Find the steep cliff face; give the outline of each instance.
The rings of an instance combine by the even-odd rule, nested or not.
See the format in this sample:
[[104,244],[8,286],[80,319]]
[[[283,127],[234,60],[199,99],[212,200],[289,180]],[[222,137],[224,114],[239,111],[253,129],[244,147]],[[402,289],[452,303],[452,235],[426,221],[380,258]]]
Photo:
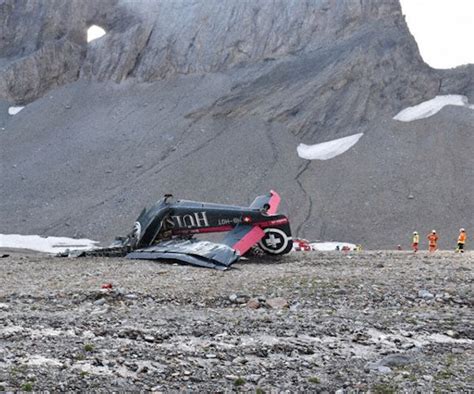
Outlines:
[[[266,77],[267,88],[258,79],[256,89],[267,90],[266,116],[270,119],[288,120],[287,124],[303,134],[320,124],[329,125],[320,119],[338,108],[321,108],[319,103],[334,100],[345,106],[391,108],[406,102],[412,102],[455,87],[459,93],[472,95],[471,72],[435,72],[423,64],[414,41],[407,30],[398,1],[350,0],[335,2],[328,0],[269,1],[265,0],[247,1],[223,0],[195,1],[107,0],[99,2],[91,0],[73,0],[66,2],[55,0],[5,0],[0,6],[0,98],[21,104],[33,101],[52,88],[83,78],[92,80],[121,82],[131,77],[145,83],[181,74],[221,72],[230,68],[287,58],[288,71],[281,66]],[[297,63],[295,73],[305,73],[308,83],[296,88],[298,101],[289,103],[286,96],[276,97],[268,90],[283,90],[292,80],[283,81],[285,75]],[[88,44],[86,40],[87,28],[93,24],[101,25],[109,32],[105,37]],[[340,95],[332,92],[341,89],[356,102],[340,103]],[[325,70],[327,74],[324,85],[317,77]],[[374,114],[364,113],[360,121],[370,120]],[[249,86],[247,95],[253,95],[254,86]],[[304,107],[311,107],[311,114],[305,115]],[[254,103],[247,99],[248,108],[254,108]],[[352,87],[358,94],[347,94]],[[281,102],[275,106],[274,99]]]
[[121,10],[116,0],[106,0],[99,2],[88,0],[73,0],[69,1],[53,0],[42,1],[30,0],[4,0],[0,4],[0,97],[16,103],[27,103],[36,99],[52,88],[77,80],[87,54],[87,28],[96,22],[108,28],[120,30],[122,23],[137,23],[139,19]]
[[[401,109],[441,94],[464,94],[474,102],[474,65],[448,71],[434,70],[423,63],[414,40],[407,28],[397,0],[172,0],[84,0],[6,0],[0,3],[0,112],[8,104],[31,103],[15,117],[1,116],[2,175],[1,194],[13,197],[0,201],[0,231],[85,236],[105,240],[127,228],[141,208],[169,190],[182,197],[246,204],[256,194],[274,188],[281,192],[296,233],[314,239],[344,239],[374,247],[393,247],[415,228],[434,227],[454,232],[459,226],[472,227],[473,201],[452,195],[473,195],[472,116],[468,109],[444,110],[435,117],[405,125],[391,119]],[[301,142],[312,144],[361,132],[365,135],[352,150],[327,162],[303,160],[296,155],[296,146]],[[105,28],[106,36],[87,44],[86,29],[94,23]],[[436,207],[436,217],[425,207]]]
[[[401,14],[397,1],[390,0],[378,5],[375,0],[361,1],[350,0],[338,2],[309,0],[303,1],[269,1],[265,0],[247,1],[224,0],[194,1],[107,0],[101,2],[76,0],[68,1],[8,0],[2,3],[0,11],[1,34],[0,55],[6,64],[1,75],[3,81],[2,96],[18,101],[30,101],[42,95],[47,89],[77,79],[79,71],[83,77],[101,80],[122,81],[131,76],[147,82],[168,77],[175,74],[187,74],[197,72],[219,72],[236,65],[251,64],[264,60],[312,50],[348,36],[365,24],[382,21],[388,26],[401,23]],[[102,25],[109,33],[104,38],[89,45],[86,41],[86,30],[92,24]]]
[[344,1],[340,2],[305,0],[307,1],[275,1],[259,0],[255,1],[212,0],[196,2],[185,1],[169,2],[157,2],[154,8],[148,1],[131,3],[130,9],[135,10],[139,9],[147,11],[145,20],[152,25],[147,42],[133,69],[126,72],[147,81],[163,78],[176,73],[209,72],[221,71],[238,64],[249,64],[261,61],[269,57],[276,58],[290,54],[310,51],[320,46],[329,39],[340,39],[350,34],[361,24],[373,20],[387,19],[392,23],[400,17],[399,7],[395,1],[388,1],[381,7],[374,6],[375,2]]

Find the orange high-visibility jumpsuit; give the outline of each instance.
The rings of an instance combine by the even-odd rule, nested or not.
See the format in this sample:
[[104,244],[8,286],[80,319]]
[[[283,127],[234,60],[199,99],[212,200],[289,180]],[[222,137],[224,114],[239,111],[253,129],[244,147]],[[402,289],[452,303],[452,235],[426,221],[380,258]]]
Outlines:
[[457,252],[458,251],[461,253],[465,252],[464,251],[464,245],[466,241],[466,235],[465,231],[461,231],[458,238]]
[[439,235],[431,233],[428,237],[427,237],[429,241],[429,251],[432,252],[436,251],[437,250],[437,246],[438,236]]

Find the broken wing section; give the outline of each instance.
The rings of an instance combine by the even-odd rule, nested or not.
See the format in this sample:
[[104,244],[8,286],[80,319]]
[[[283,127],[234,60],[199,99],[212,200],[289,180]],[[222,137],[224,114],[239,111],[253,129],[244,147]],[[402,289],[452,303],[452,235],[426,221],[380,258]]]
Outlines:
[[261,228],[257,226],[247,225],[237,225],[234,229],[227,234],[222,243],[238,252],[240,256],[243,256],[250,248],[256,244],[265,236],[265,232]]
[[235,250],[228,246],[223,244],[219,244],[207,241],[191,240],[175,240],[165,241],[150,247],[136,250],[125,256],[130,259],[161,260],[173,260],[201,267],[224,270],[239,259],[239,255]]

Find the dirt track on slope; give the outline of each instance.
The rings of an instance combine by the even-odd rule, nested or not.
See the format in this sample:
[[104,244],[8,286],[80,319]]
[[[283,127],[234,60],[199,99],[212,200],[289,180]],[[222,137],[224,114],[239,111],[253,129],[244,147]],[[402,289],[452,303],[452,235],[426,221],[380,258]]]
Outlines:
[[[14,254],[0,260],[0,390],[117,390],[190,391],[275,390],[356,390],[378,392],[406,390],[452,390],[458,392],[472,390],[473,329],[472,252],[461,255],[443,251],[434,255],[384,252],[366,252],[350,255],[312,252],[287,256],[278,260],[253,260],[236,264],[232,270],[224,272],[168,264],[120,259],[59,259],[40,255]],[[104,283],[112,283],[112,290],[100,289]]]

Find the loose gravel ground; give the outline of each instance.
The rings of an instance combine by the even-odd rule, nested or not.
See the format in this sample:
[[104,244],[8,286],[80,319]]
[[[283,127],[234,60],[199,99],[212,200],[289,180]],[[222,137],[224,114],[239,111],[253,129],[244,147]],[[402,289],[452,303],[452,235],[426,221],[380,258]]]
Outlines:
[[[295,391],[341,392],[456,391],[474,391],[473,370],[473,251],[462,255],[446,252],[413,255],[406,252],[366,252],[348,254],[308,252],[297,253],[275,260],[254,258],[234,265],[233,269],[223,272],[178,265],[121,259],[64,259],[21,253],[12,253],[0,261],[0,390],[106,390],[134,390],[207,392],[250,391],[254,392]],[[102,285],[111,283],[113,289],[101,289]]]

